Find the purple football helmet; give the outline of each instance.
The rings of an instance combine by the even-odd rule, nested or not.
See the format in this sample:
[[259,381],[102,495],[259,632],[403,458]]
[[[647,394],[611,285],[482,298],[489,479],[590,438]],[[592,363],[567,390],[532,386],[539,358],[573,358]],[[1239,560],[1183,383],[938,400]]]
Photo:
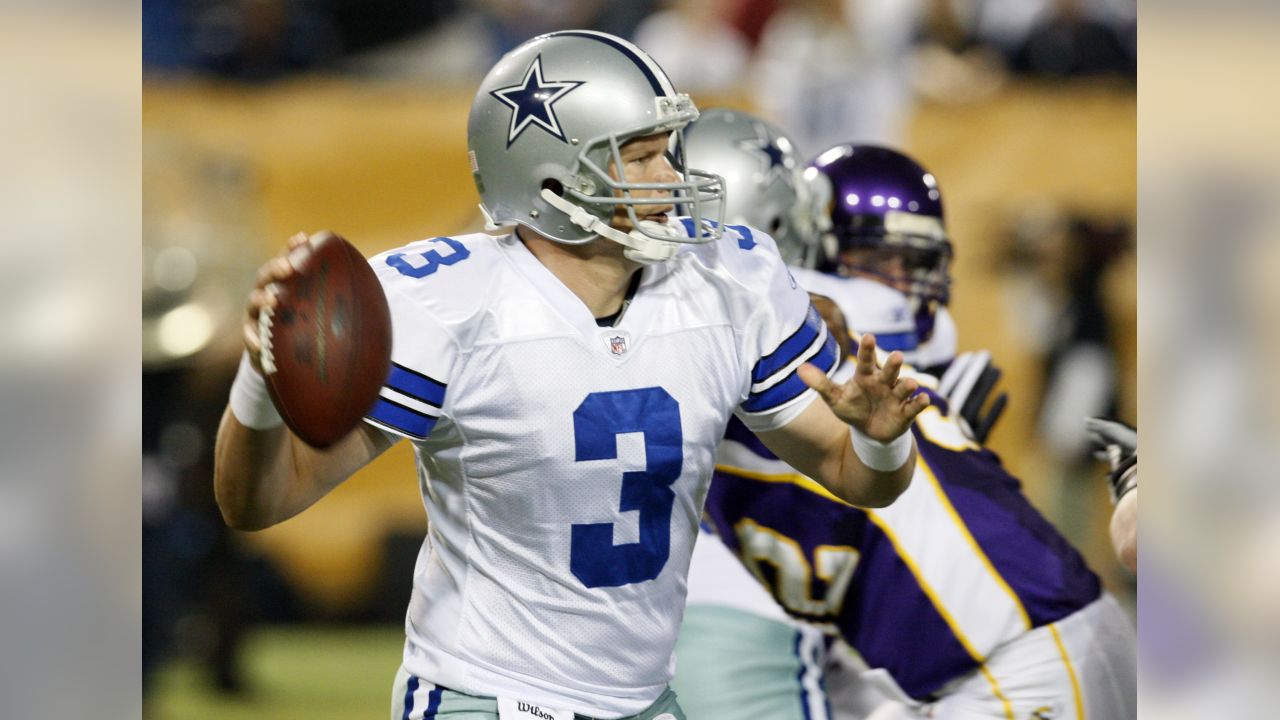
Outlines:
[[831,274],[869,276],[906,294],[914,306],[918,331],[922,340],[931,336],[937,307],[948,304],[950,296],[952,247],[945,226],[941,194],[935,177],[908,156],[881,146],[842,144],[824,151],[804,170],[803,177],[812,192],[821,233],[821,257],[817,269]]

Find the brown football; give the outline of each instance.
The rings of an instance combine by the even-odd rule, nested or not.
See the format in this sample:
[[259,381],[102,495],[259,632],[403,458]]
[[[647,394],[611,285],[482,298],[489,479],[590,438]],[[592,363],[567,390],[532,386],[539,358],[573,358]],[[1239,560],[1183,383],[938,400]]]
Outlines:
[[263,369],[273,402],[289,427],[309,445],[325,448],[349,434],[372,408],[389,371],[391,351],[391,323],[387,301],[377,277],[362,254],[342,237],[324,230],[311,236],[308,242],[290,252],[290,260],[297,272],[277,285],[279,302],[274,312],[264,312],[260,327]]

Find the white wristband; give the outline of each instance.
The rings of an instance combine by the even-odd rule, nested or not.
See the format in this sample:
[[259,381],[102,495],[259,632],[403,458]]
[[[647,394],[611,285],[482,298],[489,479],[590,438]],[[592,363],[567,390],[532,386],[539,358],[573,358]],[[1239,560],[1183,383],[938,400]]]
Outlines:
[[234,416],[242,425],[257,430],[264,430],[274,428],[283,424],[283,419],[272,402],[264,378],[253,368],[247,350],[242,356],[238,372],[231,387],[230,396],[230,407]]
[[889,472],[901,468],[910,456],[913,445],[912,434],[908,431],[888,443],[875,440],[865,435],[850,425],[853,450],[858,457],[869,469],[881,472]]

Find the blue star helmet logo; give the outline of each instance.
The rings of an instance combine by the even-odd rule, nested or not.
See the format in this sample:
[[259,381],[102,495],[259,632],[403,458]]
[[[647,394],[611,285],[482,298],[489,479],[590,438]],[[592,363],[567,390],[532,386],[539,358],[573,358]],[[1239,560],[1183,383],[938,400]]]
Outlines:
[[757,137],[736,141],[737,146],[744,151],[757,155],[761,163],[760,173],[766,177],[765,184],[770,185],[776,180],[780,179],[790,186],[793,180],[790,170],[794,161],[790,162],[785,152],[790,149],[789,144],[784,138],[772,139],[764,125],[760,123],[753,123],[753,128]]
[[513,109],[507,142],[508,149],[530,124],[535,124],[563,142],[567,141],[554,110],[554,103],[585,82],[579,81],[544,81],[541,56],[537,55],[527,69],[520,84],[497,89],[489,94]]

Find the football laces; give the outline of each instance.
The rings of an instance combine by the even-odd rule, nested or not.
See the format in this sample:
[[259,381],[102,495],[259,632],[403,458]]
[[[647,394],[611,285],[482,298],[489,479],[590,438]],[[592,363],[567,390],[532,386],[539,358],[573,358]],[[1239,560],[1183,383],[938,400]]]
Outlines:
[[274,309],[269,306],[265,306],[259,311],[258,330],[260,349],[259,359],[264,375],[270,375],[275,373],[277,369],[274,359],[272,337],[272,333]]

